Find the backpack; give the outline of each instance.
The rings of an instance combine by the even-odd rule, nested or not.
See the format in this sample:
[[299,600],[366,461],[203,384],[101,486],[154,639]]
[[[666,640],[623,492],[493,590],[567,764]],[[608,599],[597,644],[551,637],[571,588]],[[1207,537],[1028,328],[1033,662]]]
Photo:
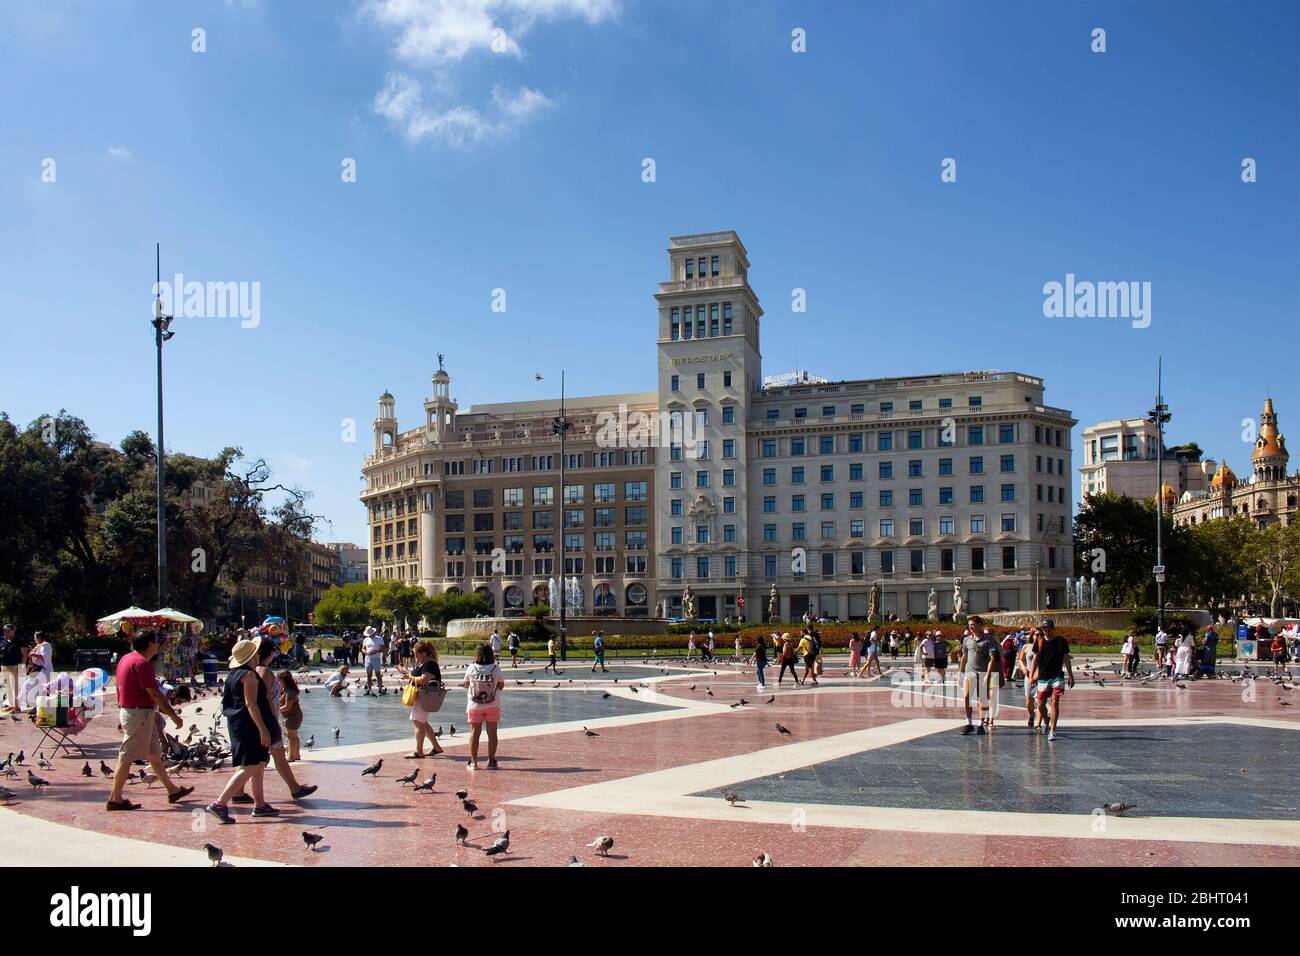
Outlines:
[[472,704],[482,706],[494,703],[497,696],[497,667],[479,668],[469,675],[469,697]]

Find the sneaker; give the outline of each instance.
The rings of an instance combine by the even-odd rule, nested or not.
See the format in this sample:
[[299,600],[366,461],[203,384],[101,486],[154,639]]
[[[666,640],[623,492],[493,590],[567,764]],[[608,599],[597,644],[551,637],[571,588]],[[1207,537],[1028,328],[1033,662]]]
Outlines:
[[961,731],[961,735],[969,735],[974,733],[974,727],[970,724],[966,724]]
[[205,806],[206,811],[214,816],[223,824],[232,824],[236,822],[230,813],[227,807],[215,803]]
[[252,817],[271,817],[278,816],[281,811],[268,804],[262,804],[254,807],[252,813]]
[[490,759],[487,764],[488,769],[498,769],[498,762],[494,759]]
[[238,804],[251,804],[255,802],[252,797],[246,793],[240,793],[231,798],[230,802]]
[[303,785],[291,793],[291,799],[298,800],[305,798],[318,790],[318,785]]
[[1048,734],[1048,740],[1053,742],[1056,738],[1056,735],[1054,731]]

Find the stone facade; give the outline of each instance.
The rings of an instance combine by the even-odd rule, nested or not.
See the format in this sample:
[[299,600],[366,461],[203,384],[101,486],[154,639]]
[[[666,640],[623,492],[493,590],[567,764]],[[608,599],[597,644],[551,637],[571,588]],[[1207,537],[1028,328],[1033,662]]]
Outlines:
[[[841,618],[866,616],[869,589],[878,585],[881,614],[924,615],[929,589],[938,588],[940,614],[952,614],[952,578],[963,577],[967,613],[1059,606],[1072,564],[1070,411],[1045,404],[1042,379],[1017,372],[986,371],[830,382],[804,374],[765,381],[761,362],[761,306],[748,281],[748,252],[734,231],[673,237],[668,246],[668,279],[657,286],[657,391],[645,394],[569,399],[571,475],[574,545],[561,569],[546,546],[559,547],[560,506],[537,489],[558,494],[558,440],[549,432],[558,401],[481,406],[459,413],[440,367],[421,427],[400,433],[392,395],[382,395],[362,498],[370,512],[371,577],[413,581],[429,591],[479,589],[506,613],[543,598],[549,577],[577,573],[588,612],[680,615],[686,585],[694,590],[699,617],[765,619],[771,586],[778,588],[781,619],[795,619],[808,610]],[[607,429],[610,417],[650,419],[652,440],[632,443],[628,428]],[[491,573],[490,550],[498,546],[510,552],[507,573]],[[592,530],[614,532],[613,551],[601,552]],[[593,606],[592,589],[604,585],[604,606]]]

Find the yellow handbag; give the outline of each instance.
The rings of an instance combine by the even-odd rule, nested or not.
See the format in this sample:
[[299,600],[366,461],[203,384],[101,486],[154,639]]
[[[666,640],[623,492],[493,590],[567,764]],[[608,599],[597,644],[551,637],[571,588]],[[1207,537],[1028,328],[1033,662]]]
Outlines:
[[419,686],[411,681],[403,691],[401,697],[401,704],[404,706],[413,706],[416,702],[419,692]]

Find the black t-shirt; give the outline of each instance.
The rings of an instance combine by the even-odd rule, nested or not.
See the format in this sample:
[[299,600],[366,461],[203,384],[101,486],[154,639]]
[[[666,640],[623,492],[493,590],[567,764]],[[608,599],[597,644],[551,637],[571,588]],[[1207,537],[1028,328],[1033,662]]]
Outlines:
[[33,639],[16,636],[9,640],[0,639],[0,665],[7,666],[17,666],[23,663],[22,652],[23,648],[33,646]]
[[414,678],[424,675],[430,675],[435,683],[441,683],[440,669],[436,661],[431,659],[421,664],[417,665],[410,673],[411,677]]
[[1063,668],[1065,659],[1069,652],[1068,640],[1059,636],[1052,640],[1042,640],[1037,643],[1036,652],[1036,660],[1038,672],[1037,680],[1050,680],[1063,676]]

